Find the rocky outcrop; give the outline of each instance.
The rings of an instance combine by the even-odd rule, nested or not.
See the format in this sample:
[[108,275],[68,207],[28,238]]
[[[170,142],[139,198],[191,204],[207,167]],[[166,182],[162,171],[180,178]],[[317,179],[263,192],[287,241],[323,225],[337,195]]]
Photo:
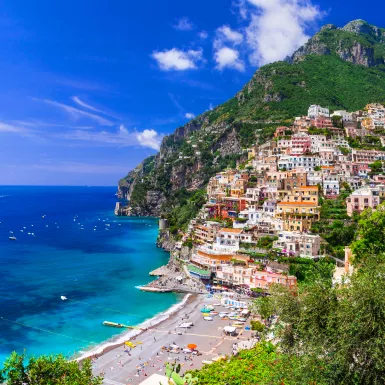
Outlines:
[[384,47],[385,41],[385,30],[372,25],[362,20],[356,20],[349,23],[342,28],[338,28],[330,24],[325,26],[303,46],[298,49],[287,61],[293,63],[303,60],[308,55],[329,55],[333,54],[338,56],[343,60],[359,65],[367,67],[374,67],[385,63]]
[[169,252],[174,249],[175,245],[175,241],[171,235],[170,234],[169,230],[159,230],[158,238],[157,239],[156,243],[157,247],[164,249],[165,251],[169,251]]

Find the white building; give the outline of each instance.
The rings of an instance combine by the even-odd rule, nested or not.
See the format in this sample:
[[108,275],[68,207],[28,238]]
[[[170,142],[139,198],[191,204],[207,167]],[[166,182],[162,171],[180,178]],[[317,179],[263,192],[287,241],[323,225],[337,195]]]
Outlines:
[[341,117],[343,122],[349,122],[353,121],[353,113],[349,112],[348,112],[345,110],[336,110],[338,111],[334,111],[332,115],[331,113],[331,117],[338,116],[340,116]]
[[320,157],[308,156],[305,155],[301,156],[292,155],[294,156],[283,156],[278,162],[278,169],[285,169],[288,171],[295,169],[302,168],[307,172],[314,171],[314,167],[324,165],[328,165],[328,161],[321,161]]
[[310,186],[315,186],[322,183],[322,171],[312,171],[308,173],[307,174],[307,185]]
[[310,135],[311,143],[311,151],[312,153],[316,153],[319,152],[320,148],[323,148],[327,142],[326,136],[324,135]]
[[283,253],[289,256],[296,256],[307,257],[318,256],[320,252],[321,237],[318,235],[314,235],[298,232],[280,231],[278,234],[278,240],[273,243],[273,248],[278,249]]
[[323,194],[330,197],[332,196],[336,196],[340,194],[340,190],[339,177],[336,175],[332,175],[328,174],[330,175],[324,175],[323,180]]
[[312,119],[314,119],[321,116],[329,117],[330,115],[329,109],[328,108],[324,108],[318,105],[311,105],[308,110],[308,117]]

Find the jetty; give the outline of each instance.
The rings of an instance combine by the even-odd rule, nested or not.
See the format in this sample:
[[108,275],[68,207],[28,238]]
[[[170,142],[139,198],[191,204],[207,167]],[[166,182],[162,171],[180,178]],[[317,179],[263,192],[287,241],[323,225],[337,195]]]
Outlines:
[[122,324],[108,321],[104,321],[103,324],[103,325],[108,326],[120,328],[125,328],[134,329],[135,327]]
[[166,264],[165,266],[162,266],[154,270],[149,273],[150,276],[159,276],[157,277],[168,275],[170,274],[170,269],[169,269]]
[[147,286],[141,286],[137,288],[142,291],[151,292],[164,293],[174,291],[170,288],[162,288]]

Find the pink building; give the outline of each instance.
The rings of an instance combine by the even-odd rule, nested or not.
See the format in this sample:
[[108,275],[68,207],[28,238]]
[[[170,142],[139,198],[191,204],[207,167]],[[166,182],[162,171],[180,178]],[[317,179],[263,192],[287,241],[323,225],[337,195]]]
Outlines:
[[380,203],[379,190],[378,188],[372,188],[364,187],[355,191],[346,199],[347,209],[347,215],[352,216],[354,212],[360,213],[366,209],[369,208],[375,209]]
[[317,128],[329,128],[333,127],[333,125],[332,120],[328,117],[323,116],[319,116],[312,120],[313,125]]
[[291,144],[292,146],[291,150],[291,154],[303,154],[311,151],[311,137],[308,135],[304,133],[299,133],[292,136]]

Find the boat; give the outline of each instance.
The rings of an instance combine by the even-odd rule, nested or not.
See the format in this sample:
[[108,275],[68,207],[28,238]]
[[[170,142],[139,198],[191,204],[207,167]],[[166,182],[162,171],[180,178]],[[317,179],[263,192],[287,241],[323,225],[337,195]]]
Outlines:
[[61,296],[61,300],[67,300],[67,297],[65,296]]
[[14,236],[10,236],[9,239],[10,240],[16,240],[18,239]]

